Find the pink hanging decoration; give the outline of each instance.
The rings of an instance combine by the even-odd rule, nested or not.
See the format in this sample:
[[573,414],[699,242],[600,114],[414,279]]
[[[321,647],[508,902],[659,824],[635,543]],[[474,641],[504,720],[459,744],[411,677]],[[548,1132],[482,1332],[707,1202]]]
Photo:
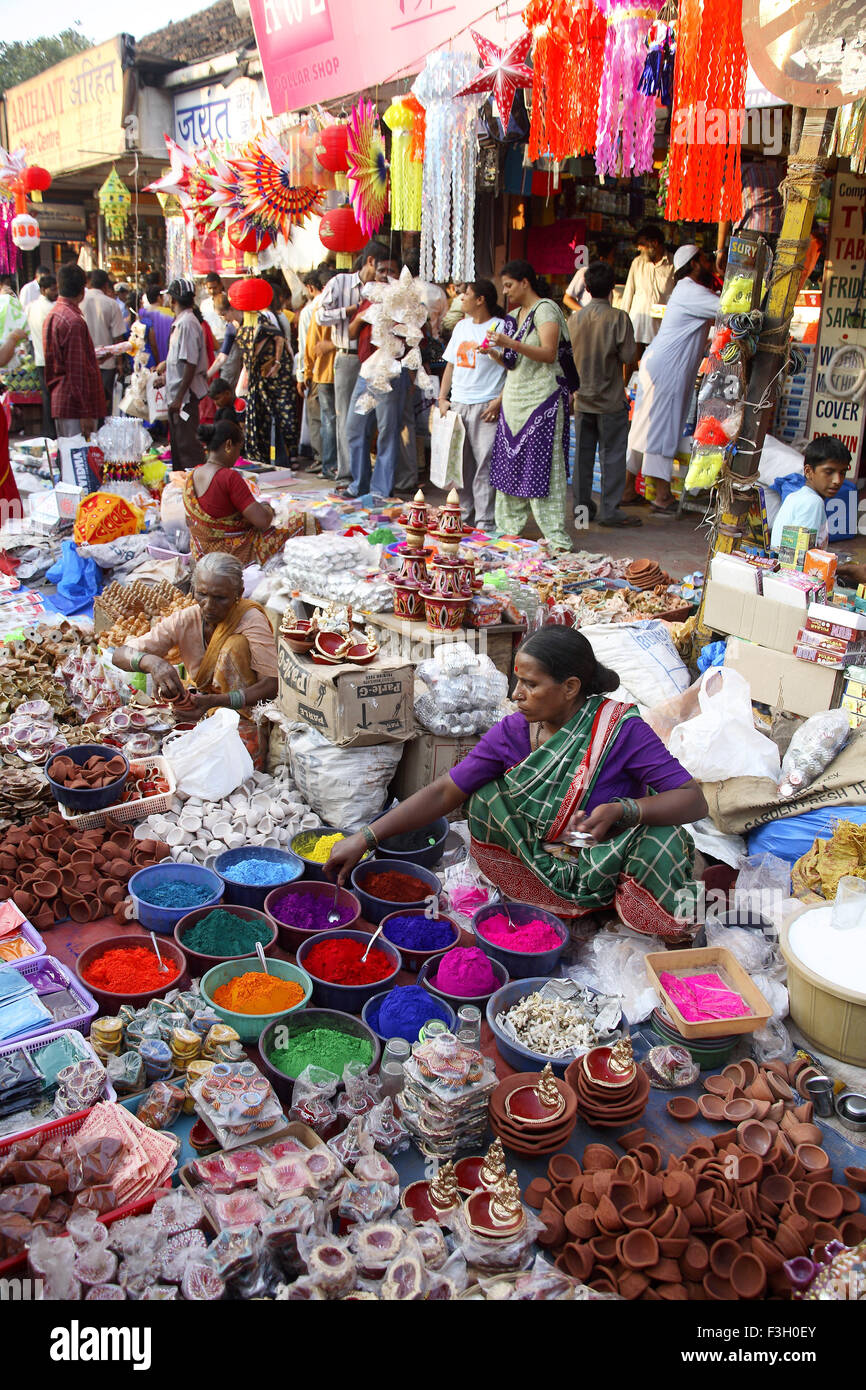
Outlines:
[[647,33],[657,16],[656,8],[636,8],[625,0],[600,0],[598,8],[608,21],[600,94],[596,138],[596,169],[599,176],[626,176],[647,173],[653,166],[656,98],[640,92],[639,85],[645,62]]
[[11,237],[11,227],[12,221],[15,216],[15,206],[13,201],[0,197],[0,273],[5,274],[13,273],[17,270],[19,253]]

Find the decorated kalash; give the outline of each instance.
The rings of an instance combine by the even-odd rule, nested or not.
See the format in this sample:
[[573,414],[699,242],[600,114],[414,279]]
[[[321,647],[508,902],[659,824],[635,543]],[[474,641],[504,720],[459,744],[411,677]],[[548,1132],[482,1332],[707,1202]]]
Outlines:
[[[399,572],[389,578],[394,588],[394,614],[415,621],[425,621],[431,630],[454,631],[463,626],[468,605],[473,595],[482,588],[482,581],[477,578],[474,560],[459,557],[460,541],[473,529],[464,524],[457,492],[453,488],[438,513],[431,513],[426,504],[423,492],[419,489],[401,522],[406,528],[406,541],[396,549],[402,565]],[[435,543],[435,550],[423,546],[425,534]]]

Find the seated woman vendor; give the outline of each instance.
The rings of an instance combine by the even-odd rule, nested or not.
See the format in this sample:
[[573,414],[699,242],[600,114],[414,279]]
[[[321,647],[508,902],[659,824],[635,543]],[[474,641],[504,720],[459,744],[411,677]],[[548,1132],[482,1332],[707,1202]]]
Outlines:
[[[180,721],[193,720],[225,706],[240,712],[239,732],[259,771],[265,767],[267,737],[250,718],[249,710],[259,702],[273,699],[279,687],[275,636],[263,607],[243,598],[243,567],[233,555],[211,552],[197,562],[193,577],[194,605],[174,612],[159,620],[147,635],[130,639],[125,646],[114,649],[114,662],[121,670],[144,671],[151,675],[157,695],[176,703]],[[194,687],[187,691],[176,667],[165,658],[176,649]]]
[[[473,854],[483,871],[508,899],[523,901],[569,918],[613,906],[624,924],[643,933],[671,938],[682,935],[692,884],[693,845],[683,826],[707,815],[703,792],[639,716],[635,707],[604,698],[618,686],[618,676],[598,663],[587,639],[573,629],[552,625],[525,639],[516,657],[514,700],[519,712],[507,716],[482,737],[471,753],[451,770],[364,829],[335,845],[325,870],[341,882],[367,849],[374,851],[380,840],[422,828],[465,802]],[[577,830],[586,841],[564,853],[569,835]]]
[[214,426],[202,426],[199,432],[207,444],[208,452],[205,462],[189,471],[184,481],[184,502],[190,534],[191,552],[197,558],[215,551],[230,552],[244,565],[255,563],[262,564],[278,553],[294,532],[273,526],[274,515],[270,506],[256,500],[248,485],[235,467],[242,450],[244,435],[240,424],[229,420],[218,420]]

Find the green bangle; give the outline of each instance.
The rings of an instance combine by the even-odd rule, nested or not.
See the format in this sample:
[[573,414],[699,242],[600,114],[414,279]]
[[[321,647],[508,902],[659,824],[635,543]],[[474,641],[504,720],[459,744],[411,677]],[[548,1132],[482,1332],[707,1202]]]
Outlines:
[[631,798],[615,798],[623,808],[622,814],[616,824],[623,829],[629,829],[634,828],[641,823],[641,812],[637,801]]
[[365,825],[360,831],[364,839],[366,846],[369,851],[374,852],[379,846],[379,841],[374,831],[370,825]]
[[235,710],[241,710],[246,702],[245,693],[242,689],[230,691],[230,707]]
[[139,672],[140,670],[141,654],[133,651],[130,656],[130,667],[133,672]]

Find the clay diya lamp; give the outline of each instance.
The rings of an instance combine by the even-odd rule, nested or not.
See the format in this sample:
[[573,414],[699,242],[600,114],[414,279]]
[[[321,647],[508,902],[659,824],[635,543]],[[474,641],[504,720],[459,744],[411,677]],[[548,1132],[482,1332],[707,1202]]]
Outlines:
[[701,1241],[694,1239],[688,1239],[684,1254],[680,1258],[680,1268],[683,1275],[690,1280],[698,1282],[703,1278],[707,1271],[709,1262],[709,1253],[706,1246]]
[[631,1039],[626,1035],[612,1047],[601,1046],[591,1049],[582,1059],[583,1073],[593,1086],[612,1091],[620,1091],[635,1082],[638,1075],[637,1066],[634,1060]]
[[547,1247],[561,1244],[566,1238],[567,1234],[562,1214],[548,1198],[543,1202],[540,1212],[540,1219],[544,1225],[545,1229],[538,1237],[539,1243]]
[[846,1182],[850,1188],[859,1193],[866,1191],[866,1167],[854,1167],[846,1167],[843,1174]]
[[741,1299],[750,1300],[759,1298],[766,1288],[766,1272],[763,1264],[757,1256],[751,1253],[746,1252],[740,1254],[731,1267],[728,1277],[735,1295]]
[[670,1205],[666,1205],[664,1209],[651,1224],[650,1229],[657,1239],[673,1238],[673,1232],[678,1220],[678,1210]]
[[533,1086],[520,1086],[506,1095],[504,1102],[505,1115],[519,1128],[530,1130],[548,1127],[566,1116],[566,1097],[559,1088],[551,1066],[548,1062],[542,1071],[537,1084]]
[[615,1264],[618,1259],[616,1247],[616,1238],[601,1234],[591,1238],[589,1244],[595,1263],[606,1266]]
[[643,1170],[638,1160],[632,1155],[627,1154],[617,1162],[616,1169],[617,1176],[624,1182],[629,1183],[634,1183],[641,1174]]
[[630,1230],[616,1241],[616,1253],[621,1262],[627,1269],[638,1271],[649,1268],[657,1263],[659,1256],[659,1247],[655,1236],[649,1230]]
[[510,1239],[526,1228],[526,1217],[520,1198],[520,1191],[516,1171],[505,1176],[494,1190],[488,1191],[483,1189],[475,1192],[464,1202],[464,1217],[468,1226],[475,1234],[494,1239]]
[[581,1165],[575,1157],[569,1154],[559,1154],[550,1159],[548,1166],[548,1176],[553,1183],[568,1183],[583,1175]]
[[767,1079],[763,1073],[759,1072],[751,1083],[746,1088],[746,1094],[749,1098],[757,1100],[765,1100],[772,1103],[775,1098],[769,1086]]
[[795,1085],[795,1089],[803,1101],[811,1099],[807,1088],[807,1082],[812,1079],[822,1074],[815,1066],[806,1066],[797,1074]]
[[683,1096],[673,1098],[667,1102],[666,1107],[667,1113],[675,1120],[683,1123],[693,1120],[699,1113],[698,1104],[693,1098]]
[[[565,1226],[570,1235],[577,1239],[588,1240],[596,1234],[595,1210],[584,1203],[569,1210],[565,1215],[564,1220]],[[528,1202],[528,1191],[526,1199]]]
[[460,1204],[458,1185],[453,1163],[448,1162],[442,1165],[432,1180],[419,1181],[411,1184],[403,1191],[400,1204],[420,1223],[426,1220],[441,1221]]
[[652,1174],[657,1173],[661,1166],[661,1153],[657,1146],[651,1143],[641,1142],[634,1150],[644,1170]]
[[800,1236],[799,1232],[787,1222],[782,1222],[778,1227],[775,1238],[775,1244],[779,1252],[787,1259],[807,1255],[806,1247]]
[[748,1098],[731,1099],[724,1105],[723,1112],[724,1118],[731,1123],[738,1124],[754,1117],[754,1103]]
[[574,1201],[571,1191],[570,1184],[557,1184],[553,1186],[550,1196],[551,1201],[563,1214],[574,1205]]
[[631,1301],[651,1292],[650,1285],[648,1278],[637,1270],[628,1270],[617,1278],[618,1292],[623,1299]]
[[645,1209],[635,1202],[624,1207],[620,1213],[622,1223],[626,1229],[638,1229],[651,1227],[654,1221],[654,1211]]
[[645,1128],[638,1127],[622,1134],[616,1141],[619,1147],[623,1148],[627,1152],[635,1149],[647,1139],[647,1132]]
[[587,1246],[581,1245],[576,1242],[568,1242],[555,1262],[558,1267],[583,1283],[592,1271],[594,1261],[591,1252]]
[[713,1243],[709,1251],[709,1263],[711,1271],[721,1278],[728,1280],[732,1266],[741,1253],[739,1245],[733,1240],[728,1238],[722,1238]]
[[659,1240],[659,1246],[662,1257],[666,1259],[673,1259],[680,1262],[689,1245],[689,1239],[685,1237],[683,1238],[663,1238]]
[[595,1219],[598,1229],[607,1234],[612,1235],[622,1232],[625,1224],[620,1213],[606,1194],[600,1200],[595,1213]]
[[820,1146],[810,1143],[797,1145],[794,1151],[797,1160],[805,1171],[805,1175],[822,1172],[830,1169],[830,1161],[826,1152]]
[[703,1117],[712,1122],[722,1122],[724,1118],[724,1112],[726,1101],[720,1096],[710,1093],[700,1096],[697,1102],[698,1109]]
[[740,1064],[735,1063],[728,1065],[722,1069],[721,1075],[730,1079],[736,1088],[744,1089],[749,1082],[744,1071]]
[[734,1170],[734,1180],[739,1186],[759,1181],[763,1172],[763,1160],[758,1154],[748,1152],[738,1158]]
[[603,1170],[615,1169],[617,1161],[617,1156],[607,1145],[593,1143],[585,1147],[582,1158],[583,1173],[592,1173]]
[[697,1189],[695,1180],[690,1174],[683,1172],[667,1174],[663,1182],[663,1188],[664,1196],[673,1207],[685,1208],[695,1200]]
[[838,1189],[830,1183],[824,1182],[817,1182],[810,1185],[805,1203],[807,1215],[822,1221],[831,1222],[835,1220],[843,1214],[844,1206],[842,1195]]
[[646,1210],[655,1209],[661,1202],[663,1198],[663,1186],[662,1179],[641,1169],[634,1185],[638,1204]]
[[791,1200],[794,1194],[794,1185],[790,1179],[778,1174],[773,1174],[764,1179],[760,1187],[760,1194],[778,1207],[782,1206]]

